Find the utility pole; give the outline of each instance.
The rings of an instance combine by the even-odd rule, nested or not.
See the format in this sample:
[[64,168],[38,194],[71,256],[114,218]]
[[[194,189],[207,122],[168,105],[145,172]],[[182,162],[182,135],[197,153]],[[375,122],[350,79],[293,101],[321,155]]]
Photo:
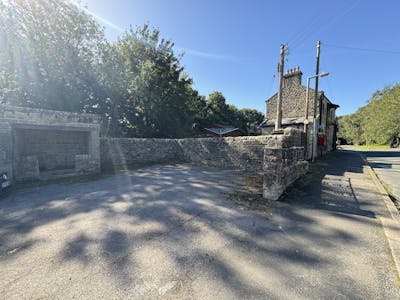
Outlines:
[[[311,77],[307,78],[306,99],[305,110],[304,130],[304,132],[306,135],[307,137],[307,133],[308,117],[309,99],[309,89],[310,81]],[[306,140],[307,142],[307,139]],[[308,142],[307,143],[308,145]]]
[[275,133],[280,133],[282,129],[281,130],[282,120],[282,98],[283,80],[284,62],[285,50],[285,46],[281,43],[280,50],[280,62],[278,67],[279,75],[278,88],[277,103],[277,107],[275,125]]
[[[319,72],[320,54],[320,41],[317,42],[317,47],[316,64],[316,71],[315,76],[316,74],[315,85],[315,93],[314,97],[315,103],[316,104],[318,100],[318,93],[319,75],[318,77]],[[321,112],[320,114],[319,122],[321,125]],[[314,104],[314,112],[316,111],[316,107]]]
[[[317,152],[317,135],[316,114],[316,109],[318,98],[318,91],[319,75],[318,77],[319,72],[320,52],[320,41],[318,41],[317,44],[316,66],[316,70],[315,77],[316,75],[315,84],[314,104],[313,111],[313,135],[312,156],[312,161],[315,161],[315,157]],[[319,116],[319,123],[321,126],[321,105],[319,105],[319,111],[320,109]]]

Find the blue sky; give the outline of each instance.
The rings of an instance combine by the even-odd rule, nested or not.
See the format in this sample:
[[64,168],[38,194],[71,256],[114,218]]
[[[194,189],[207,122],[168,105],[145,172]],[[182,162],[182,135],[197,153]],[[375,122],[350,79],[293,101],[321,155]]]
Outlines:
[[206,95],[214,91],[220,91],[227,97],[227,102],[241,108],[245,107],[254,108],[264,112],[266,99],[277,91],[277,76],[276,71],[279,58],[279,47],[281,43],[288,44],[289,52],[285,67],[292,68],[299,65],[303,73],[303,84],[307,83],[305,77],[315,74],[316,41],[321,40],[321,59],[320,70],[330,72],[330,76],[320,79],[320,87],[333,102],[340,105],[337,115],[349,114],[365,104],[373,92],[400,81],[398,75],[400,71],[400,0],[345,0],[325,1],[297,0],[275,1],[249,0],[245,1],[201,0],[115,0],[111,1],[83,0],[82,4],[86,4],[89,11],[105,26],[107,38],[112,41],[117,39],[128,26],[140,26],[146,23],[160,29],[162,37],[170,39],[175,43],[177,52],[184,51],[185,55],[181,61],[200,93]]

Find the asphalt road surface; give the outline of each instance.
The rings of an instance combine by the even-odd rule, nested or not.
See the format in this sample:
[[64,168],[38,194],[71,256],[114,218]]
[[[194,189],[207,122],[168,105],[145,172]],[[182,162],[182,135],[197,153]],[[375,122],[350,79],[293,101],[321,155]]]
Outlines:
[[371,166],[377,174],[381,181],[385,183],[395,197],[396,199],[400,201],[400,150],[388,150],[384,151],[380,150],[381,151],[361,151]]
[[22,189],[0,201],[0,299],[400,299],[399,282],[377,213],[385,213],[384,208],[378,200],[371,178],[363,172],[362,162],[358,155],[350,153],[339,153],[318,165],[318,172],[306,180],[304,184],[290,190],[283,202],[274,202],[266,205],[264,211],[253,211],[230,200],[229,194],[246,181],[234,171],[179,165],[155,166],[86,182],[58,184]]

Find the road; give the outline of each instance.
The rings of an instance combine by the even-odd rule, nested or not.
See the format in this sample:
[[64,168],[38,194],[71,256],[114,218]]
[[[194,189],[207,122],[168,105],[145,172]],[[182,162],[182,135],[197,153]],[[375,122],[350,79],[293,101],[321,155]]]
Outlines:
[[400,151],[398,150],[373,151],[369,150],[370,151],[360,151],[364,156],[367,160],[378,176],[380,180],[384,182],[387,186],[396,199],[400,201]]
[[291,189],[282,202],[266,202],[263,210],[254,211],[235,203],[229,195],[246,181],[241,175],[232,171],[181,165],[154,166],[85,182],[57,184],[23,189],[0,201],[0,299],[400,299],[398,278],[378,215],[387,213],[370,177],[364,170],[361,159],[356,153],[338,153],[318,162],[317,170]]

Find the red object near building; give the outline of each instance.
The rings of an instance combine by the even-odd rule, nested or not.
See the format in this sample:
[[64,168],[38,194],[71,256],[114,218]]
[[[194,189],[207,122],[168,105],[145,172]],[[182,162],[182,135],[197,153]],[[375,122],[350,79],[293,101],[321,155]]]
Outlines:
[[320,136],[318,139],[318,145],[322,147],[325,147],[326,145],[327,140],[325,136]]

